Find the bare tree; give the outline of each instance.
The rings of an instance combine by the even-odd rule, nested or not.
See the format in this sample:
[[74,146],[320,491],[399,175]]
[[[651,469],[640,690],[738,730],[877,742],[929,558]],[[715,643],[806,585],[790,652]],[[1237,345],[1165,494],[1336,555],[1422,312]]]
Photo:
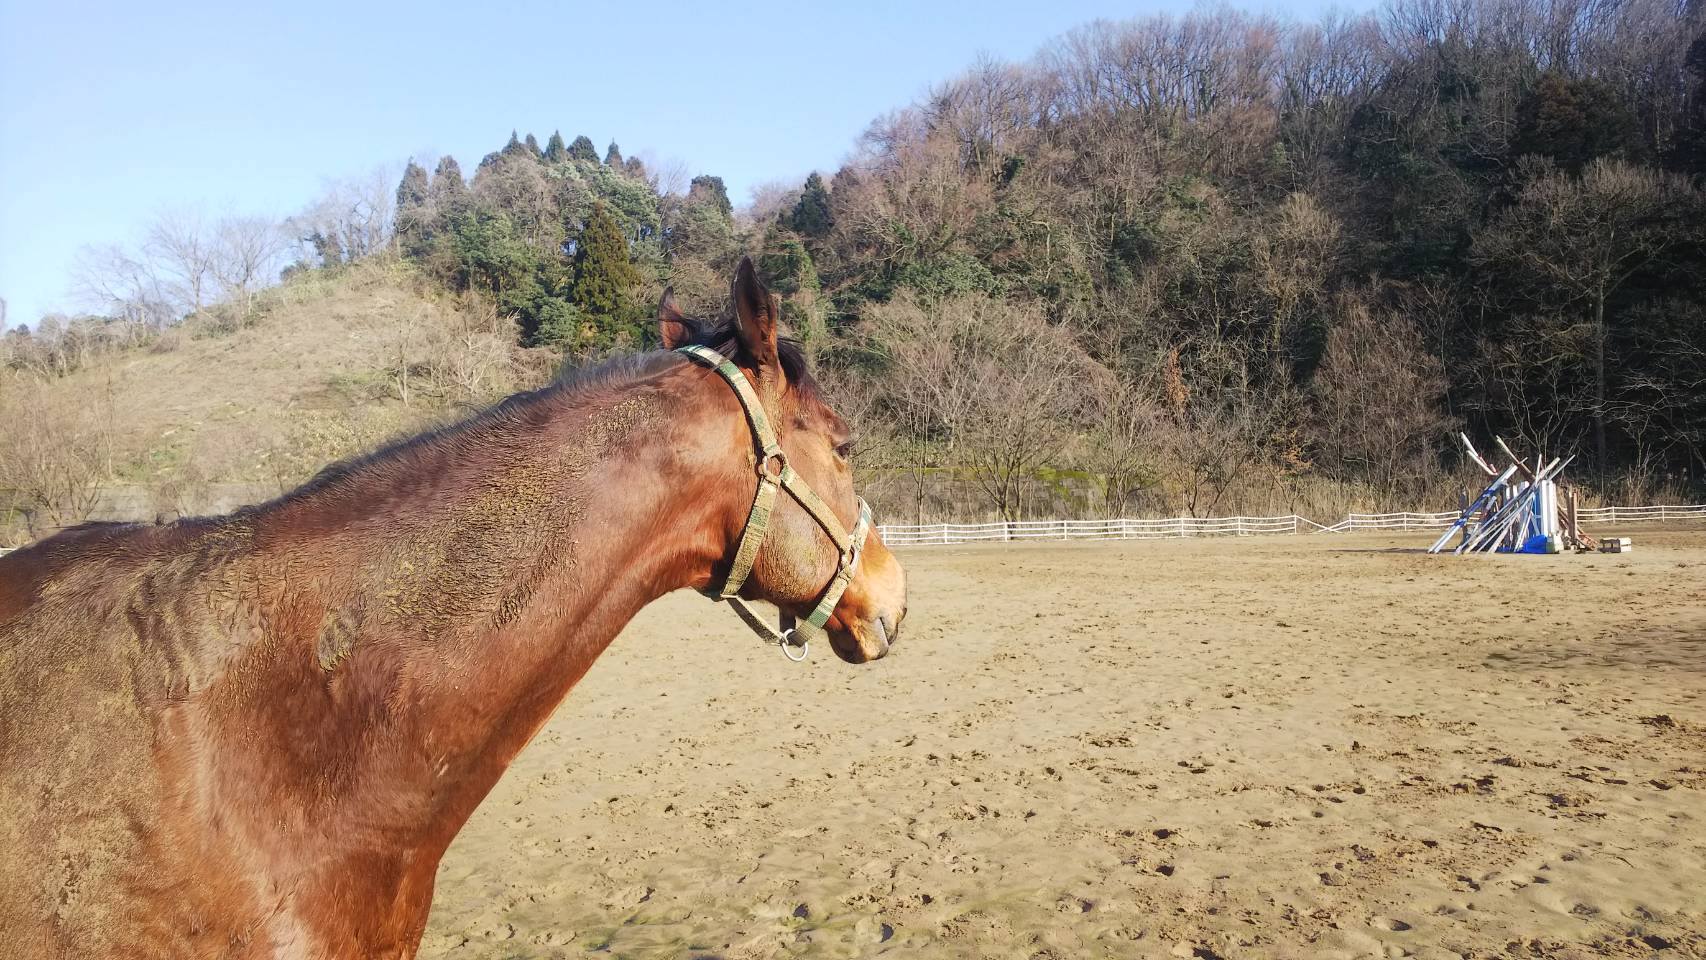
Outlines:
[[950,445],[953,460],[967,469],[993,509],[1009,521],[1021,518],[1025,485],[1074,439],[1087,411],[1093,386],[1105,373],[1085,353],[1068,330],[1049,324],[1037,308],[1010,304],[977,294],[941,302],[927,310],[910,301],[898,301],[876,315],[873,344],[889,358],[891,382],[915,418],[936,429]]
[[753,186],[750,191],[750,201],[745,207],[738,209],[735,214],[737,226],[744,229],[762,229],[775,221],[778,215],[792,209],[798,201],[801,191],[801,184],[782,181],[770,181]]
[[925,121],[933,132],[948,137],[958,146],[962,165],[985,176],[997,173],[997,160],[1009,152],[1018,138],[1033,126],[1038,112],[1032,96],[1036,88],[1028,71],[985,54],[978,57],[973,67],[955,80],[937,87],[928,96],[925,107]]
[[461,406],[476,408],[492,402],[514,388],[516,379],[512,357],[514,350],[513,324],[489,304],[477,304],[454,312],[446,321],[428,325],[426,332],[429,370],[440,395]]
[[142,247],[143,257],[158,273],[176,301],[188,312],[197,312],[207,305],[213,286],[213,268],[216,255],[213,234],[200,214],[192,211],[178,211],[160,214],[148,228]]
[[160,329],[182,316],[183,307],[162,277],[158,266],[139,256],[134,256],[118,245],[110,244],[96,247],[85,247],[79,253],[74,265],[74,287],[79,298],[92,309],[143,329]]
[[1085,463],[1102,477],[1104,508],[1113,516],[1124,516],[1143,491],[1159,483],[1164,472],[1162,435],[1166,418],[1155,384],[1146,379],[1130,376],[1115,377],[1110,375],[1107,386],[1097,391],[1094,421],[1089,431]]
[[1441,410],[1447,383],[1440,361],[1427,353],[1417,329],[1403,316],[1376,313],[1354,294],[1345,294],[1338,302],[1339,321],[1329,334],[1325,354],[1313,382],[1317,397],[1318,439],[1325,456],[1342,470],[1372,481],[1388,503],[1394,502],[1404,481],[1424,478],[1435,461],[1435,446],[1443,441],[1452,422]]
[[1273,222],[1252,240],[1254,259],[1261,287],[1269,302],[1268,352],[1271,358],[1284,359],[1306,317],[1317,314],[1327,293],[1327,279],[1335,269],[1342,226],[1311,195],[1301,192],[1290,195],[1280,205]]
[[1577,178],[1559,171],[1538,176],[1523,190],[1518,202],[1476,239],[1473,255],[1478,264],[1506,272],[1511,282],[1502,282],[1494,295],[1521,298],[1516,308],[1530,312],[1561,312],[1563,327],[1551,340],[1559,345],[1575,340],[1590,371],[1589,415],[1592,421],[1597,464],[1602,471],[1610,467],[1606,429],[1610,397],[1607,352],[1609,333],[1608,302],[1630,279],[1689,236],[1689,229],[1702,209],[1701,193],[1684,177],[1608,160],[1595,160]]
[[665,158],[653,151],[647,150],[635,155],[642,163],[647,173],[648,182],[657,193],[664,196],[673,195],[685,195],[693,175],[691,168],[686,161],[676,157]]
[[230,216],[219,221],[214,232],[210,272],[218,287],[220,294],[234,305],[241,316],[247,317],[252,308],[254,295],[272,281],[287,243],[286,237],[279,224],[269,219],[256,216]]
[[[326,180],[319,197],[304,211],[287,221],[287,227],[300,242],[313,244],[327,266],[364,258],[386,249],[393,229],[396,178],[388,168],[378,167],[366,175],[340,180]],[[336,251],[335,258],[326,251]]]
[[109,418],[103,410],[63,391],[54,390],[51,383],[30,377],[7,377],[0,381],[0,507],[8,513],[21,514],[32,537],[85,520],[99,498],[99,484],[110,475],[113,437]]

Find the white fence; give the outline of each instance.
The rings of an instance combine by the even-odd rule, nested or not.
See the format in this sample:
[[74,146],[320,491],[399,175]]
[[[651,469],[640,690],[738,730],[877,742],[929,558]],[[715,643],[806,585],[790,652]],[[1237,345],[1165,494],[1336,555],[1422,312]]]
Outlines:
[[[885,542],[891,546],[1039,540],[1115,540],[1180,538],[1198,536],[1238,536],[1360,530],[1411,530],[1444,529],[1460,516],[1454,511],[1435,513],[1352,514],[1329,527],[1297,515],[1254,517],[1024,521],[975,524],[883,524],[878,527]],[[1577,512],[1581,523],[1613,523],[1706,520],[1706,504],[1587,508]],[[0,556],[9,551],[0,547]]]
[[942,544],[987,541],[1043,540],[1101,540],[1173,538],[1204,535],[1248,535],[1299,532],[1299,524],[1309,522],[1294,515],[1279,517],[1191,518],[1027,521],[968,524],[880,525],[879,530],[888,544]]
[[[1116,540],[1178,538],[1198,536],[1235,536],[1364,530],[1414,530],[1443,529],[1457,520],[1458,511],[1432,513],[1353,514],[1329,527],[1297,515],[1262,517],[1077,520],[997,522],[977,524],[885,524],[878,527],[888,545],[911,545],[1040,540]],[[1579,510],[1578,517],[1581,523],[1616,523],[1693,520],[1706,520],[1706,504],[1697,505],[1624,507],[1615,506]]]
[[1327,532],[1340,532],[1352,530],[1390,530],[1437,529],[1449,526],[1459,518],[1460,513],[1455,511],[1436,513],[1419,513],[1411,512],[1384,514],[1352,514],[1335,524],[1322,528]]
[[[1611,506],[1578,510],[1578,521],[1582,523],[1618,523],[1697,520],[1706,520],[1706,504],[1695,505]],[[1442,529],[1454,523],[1460,514],[1455,511],[1431,513],[1352,514],[1338,523],[1323,529],[1331,533],[1352,530],[1409,529]]]
[[1578,519],[1582,522],[1634,522],[1684,520],[1706,520],[1706,504],[1692,505],[1663,505],[1639,507],[1620,507],[1616,506],[1578,510]]

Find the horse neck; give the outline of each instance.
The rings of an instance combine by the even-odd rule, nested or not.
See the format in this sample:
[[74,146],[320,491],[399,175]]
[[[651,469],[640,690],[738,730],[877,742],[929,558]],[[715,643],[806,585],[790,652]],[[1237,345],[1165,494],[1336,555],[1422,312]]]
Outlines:
[[[278,515],[260,539],[289,544],[271,563],[280,586],[273,600],[281,621],[302,625],[292,662],[304,697],[274,699],[268,709],[313,712],[323,738],[301,758],[305,765],[349,769],[349,791],[336,801],[400,811],[397,827],[438,834],[424,842],[442,847],[516,754],[632,616],[646,603],[674,589],[705,586],[738,530],[751,496],[750,440],[731,392],[694,369],[671,369],[599,396],[538,401],[560,407],[520,411],[514,420],[480,424],[331,487]],[[396,803],[396,795],[413,790],[427,806]]]

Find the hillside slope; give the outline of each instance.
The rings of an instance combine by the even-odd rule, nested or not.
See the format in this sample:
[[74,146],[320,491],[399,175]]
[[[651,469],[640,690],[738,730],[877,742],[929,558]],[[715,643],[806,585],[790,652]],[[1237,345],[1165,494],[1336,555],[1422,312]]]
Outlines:
[[[299,276],[267,293],[249,320],[237,325],[212,317],[193,317],[139,346],[102,353],[62,377],[43,378],[22,370],[0,373],[0,416],[7,420],[6,454],[19,472],[18,458],[75,448],[96,451],[97,472],[108,475],[87,514],[95,518],[128,519],[223,510],[286,490],[328,463],[397,435],[419,430],[548,378],[551,364],[544,352],[515,348],[513,325],[476,301],[432,294],[405,266],[379,259],[338,271]],[[0,517],[0,543],[30,538],[73,518],[40,503],[19,502],[9,527]]]

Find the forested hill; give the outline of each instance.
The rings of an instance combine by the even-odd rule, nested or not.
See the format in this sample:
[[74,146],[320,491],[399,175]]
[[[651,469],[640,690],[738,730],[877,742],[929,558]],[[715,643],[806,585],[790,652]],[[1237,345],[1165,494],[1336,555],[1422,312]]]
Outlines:
[[361,257],[401,257],[436,295],[493,307],[520,349],[577,359],[645,345],[648,312],[666,283],[695,310],[717,311],[735,260],[752,252],[862,433],[859,461],[892,515],[1224,512],[1229,509],[1450,506],[1463,479],[1453,433],[1502,434],[1527,451],[1580,455],[1570,475],[1621,502],[1706,493],[1706,10],[1700,0],[1394,0],[1370,14],[1299,23],[1225,9],[1081,27],[1019,64],[986,59],[869,126],[844,167],[759,193],[738,211],[717,176],[677,177],[579,137],[516,135],[465,176],[453,158],[408,167],[395,191],[394,231],[351,248],[331,229],[304,230],[316,249],[297,272],[332,275]]
[[[522,336],[576,353],[637,338],[635,320],[665,281],[709,304],[739,252],[758,252],[771,279],[794,296],[796,324],[829,359],[880,386],[879,407],[917,457],[936,463],[976,456],[978,416],[1000,420],[1015,403],[1046,406],[1052,434],[1141,433],[1110,446],[1170,447],[1175,462],[1232,446],[1272,471],[1310,471],[1385,487],[1427,482],[1457,425],[1583,456],[1585,471],[1699,486],[1706,463],[1706,206],[1706,31],[1701,4],[1400,0],[1370,15],[1299,24],[1225,10],[1081,28],[1019,65],[987,60],[871,126],[851,163],[735,218],[719,179],[698,177],[684,193],[659,196],[613,147],[601,161],[588,140],[516,141],[485,159],[466,188],[449,160],[432,176],[412,166],[398,192],[398,241],[446,285],[486,290],[521,320]],[[948,367],[1022,369],[1032,320],[1069,335],[1049,374],[1080,366],[1068,397],[981,396],[999,385],[939,382]],[[1144,478],[1165,464],[1104,464],[1105,440],[1066,457],[1074,467]],[[1019,472],[1061,462],[1064,449],[1001,452]],[[1201,463],[1210,486],[1241,463]],[[620,233],[629,257],[604,252]],[[1163,433],[1198,436],[1158,445]]]

